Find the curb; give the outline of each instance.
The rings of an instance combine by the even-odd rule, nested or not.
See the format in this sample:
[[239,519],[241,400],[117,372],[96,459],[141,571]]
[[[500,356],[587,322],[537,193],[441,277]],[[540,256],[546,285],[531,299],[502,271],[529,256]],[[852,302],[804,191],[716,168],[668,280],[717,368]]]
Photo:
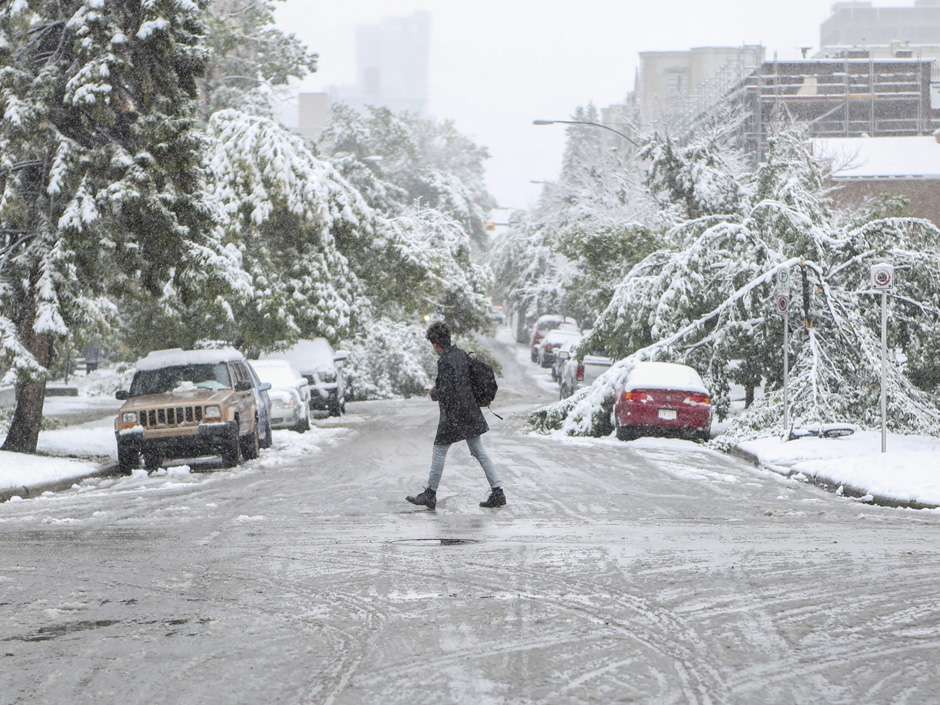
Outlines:
[[37,497],[46,492],[55,492],[69,489],[75,484],[89,478],[101,478],[116,475],[118,470],[117,464],[111,463],[94,472],[69,478],[69,479],[49,482],[31,486],[22,486],[0,490],[0,503],[8,502],[13,496],[18,496],[25,500]]
[[940,505],[924,503],[912,500],[900,500],[895,498],[879,495],[874,495],[866,490],[844,483],[836,482],[824,477],[810,476],[800,472],[761,462],[757,455],[738,446],[731,446],[724,452],[747,462],[758,468],[791,478],[800,475],[806,483],[813,485],[834,494],[838,494],[838,488],[842,488],[841,496],[858,499],[866,497],[872,497],[868,504],[892,508],[899,508],[920,510],[940,508]]

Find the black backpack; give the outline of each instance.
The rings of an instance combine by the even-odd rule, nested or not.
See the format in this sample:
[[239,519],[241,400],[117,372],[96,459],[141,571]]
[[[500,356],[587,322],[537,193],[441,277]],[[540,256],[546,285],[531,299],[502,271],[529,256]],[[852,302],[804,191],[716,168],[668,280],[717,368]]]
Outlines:
[[494,371],[489,365],[472,354],[468,352],[469,372],[469,381],[475,399],[480,407],[488,407],[495,398],[498,388]]

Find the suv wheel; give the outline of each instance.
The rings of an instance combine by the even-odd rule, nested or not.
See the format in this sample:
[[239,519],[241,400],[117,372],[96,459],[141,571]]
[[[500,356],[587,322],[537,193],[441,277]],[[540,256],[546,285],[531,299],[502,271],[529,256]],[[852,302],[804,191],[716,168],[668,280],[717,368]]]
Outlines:
[[130,475],[133,469],[139,465],[140,459],[140,453],[134,450],[125,448],[118,445],[118,461],[119,471],[123,474]]
[[241,439],[241,455],[246,460],[252,460],[258,458],[260,453],[260,443],[258,435],[259,430],[256,424],[255,429],[245,437]]
[[143,455],[145,468],[149,473],[159,469],[162,460],[161,456],[155,453],[151,453],[145,452]]
[[241,456],[240,440],[236,430],[232,434],[225,442],[223,450],[221,454],[223,466],[227,468],[232,468],[238,466],[240,462]]

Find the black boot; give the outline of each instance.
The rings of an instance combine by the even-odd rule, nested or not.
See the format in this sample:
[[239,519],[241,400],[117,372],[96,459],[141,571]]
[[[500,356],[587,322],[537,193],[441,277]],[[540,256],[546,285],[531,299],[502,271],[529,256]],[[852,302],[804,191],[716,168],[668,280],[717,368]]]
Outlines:
[[501,487],[496,487],[491,490],[490,495],[486,501],[480,503],[479,507],[488,508],[494,508],[504,506],[506,505],[506,498]]
[[434,510],[436,506],[436,491],[427,487],[424,491],[416,496],[410,496],[406,497],[407,501],[413,504],[421,506],[425,506],[430,510]]

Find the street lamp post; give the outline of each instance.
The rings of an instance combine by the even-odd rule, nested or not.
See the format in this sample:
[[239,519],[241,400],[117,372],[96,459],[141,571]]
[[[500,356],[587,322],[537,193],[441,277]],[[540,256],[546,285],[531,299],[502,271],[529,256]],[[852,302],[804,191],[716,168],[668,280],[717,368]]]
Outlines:
[[580,125],[596,127],[607,130],[619,136],[637,147],[642,146],[626,134],[616,129],[604,124],[590,121],[562,120],[551,120],[537,119],[533,121],[533,125],[540,126],[560,124],[571,125]]

